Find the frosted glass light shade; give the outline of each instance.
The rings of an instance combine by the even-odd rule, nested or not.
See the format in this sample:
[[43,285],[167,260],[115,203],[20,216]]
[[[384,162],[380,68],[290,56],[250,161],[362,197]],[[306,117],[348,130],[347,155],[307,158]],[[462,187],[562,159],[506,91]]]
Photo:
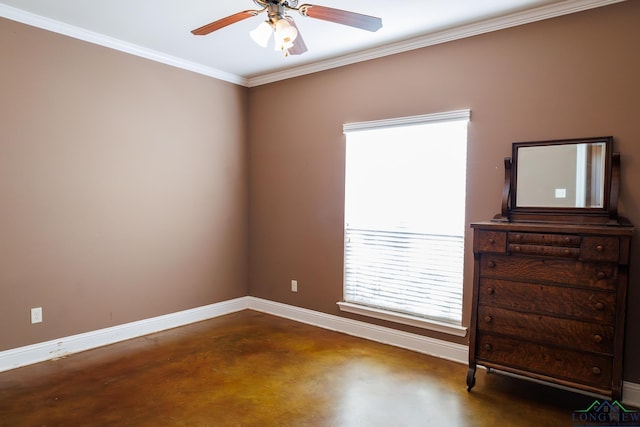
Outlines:
[[297,30],[294,26],[290,25],[286,19],[280,19],[275,26],[275,50],[286,50],[293,47],[293,42],[296,38],[298,34]]
[[272,32],[273,32],[273,28],[271,26],[267,21],[263,21],[262,23],[257,26],[254,30],[250,31],[250,36],[256,43],[262,47],[267,47],[268,42]]

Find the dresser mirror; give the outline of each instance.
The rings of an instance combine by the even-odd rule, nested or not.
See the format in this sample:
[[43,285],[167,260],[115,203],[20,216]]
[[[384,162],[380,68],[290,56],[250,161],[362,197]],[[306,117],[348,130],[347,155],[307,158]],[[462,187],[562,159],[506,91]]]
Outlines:
[[513,192],[515,200],[515,207],[574,208],[604,208],[604,198],[606,159],[608,148],[608,141],[599,141],[541,145],[528,143],[518,143],[514,145],[514,157],[517,161]]
[[501,214],[496,219],[510,221],[524,220],[529,221],[551,221],[599,223],[616,223],[619,167],[619,155],[612,151],[613,137],[598,137],[577,139],[524,142],[515,142],[512,146],[512,158],[505,158],[505,187],[503,191],[503,205]]

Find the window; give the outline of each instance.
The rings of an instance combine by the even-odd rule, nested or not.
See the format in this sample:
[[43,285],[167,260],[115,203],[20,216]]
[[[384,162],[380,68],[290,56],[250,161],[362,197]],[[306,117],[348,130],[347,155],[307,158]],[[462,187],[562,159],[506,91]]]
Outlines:
[[346,136],[344,286],[344,302],[339,303],[341,309],[440,330],[458,335],[464,335],[464,328],[460,327],[462,315],[462,290],[464,253],[466,158],[467,126],[471,112],[465,110],[439,114],[343,125]]

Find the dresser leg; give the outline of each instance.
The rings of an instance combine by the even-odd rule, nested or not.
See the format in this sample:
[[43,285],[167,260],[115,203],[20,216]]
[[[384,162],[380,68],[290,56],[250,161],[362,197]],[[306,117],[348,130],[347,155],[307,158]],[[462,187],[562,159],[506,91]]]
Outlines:
[[471,391],[471,390],[474,386],[476,381],[475,377],[476,367],[475,363],[471,364],[470,365],[467,375],[467,381],[466,379],[467,385],[467,391]]
[[612,390],[612,394],[611,398],[612,402],[614,400],[621,401],[621,399],[622,391],[620,387],[614,386]]

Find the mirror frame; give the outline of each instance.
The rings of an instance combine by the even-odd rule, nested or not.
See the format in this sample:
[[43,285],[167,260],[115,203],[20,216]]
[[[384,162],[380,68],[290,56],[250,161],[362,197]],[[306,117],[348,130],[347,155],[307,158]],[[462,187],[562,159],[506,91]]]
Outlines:
[[[619,153],[613,153],[613,136],[540,141],[516,142],[512,143],[512,157],[505,157],[505,183],[503,188],[501,213],[493,219],[504,221],[564,222],[573,223],[608,224],[618,224],[617,208],[619,188],[619,168],[620,160]],[[576,144],[582,143],[605,143],[605,165],[603,173],[604,185],[602,207],[520,207],[516,205],[518,169],[518,152],[520,148],[525,147]]]

